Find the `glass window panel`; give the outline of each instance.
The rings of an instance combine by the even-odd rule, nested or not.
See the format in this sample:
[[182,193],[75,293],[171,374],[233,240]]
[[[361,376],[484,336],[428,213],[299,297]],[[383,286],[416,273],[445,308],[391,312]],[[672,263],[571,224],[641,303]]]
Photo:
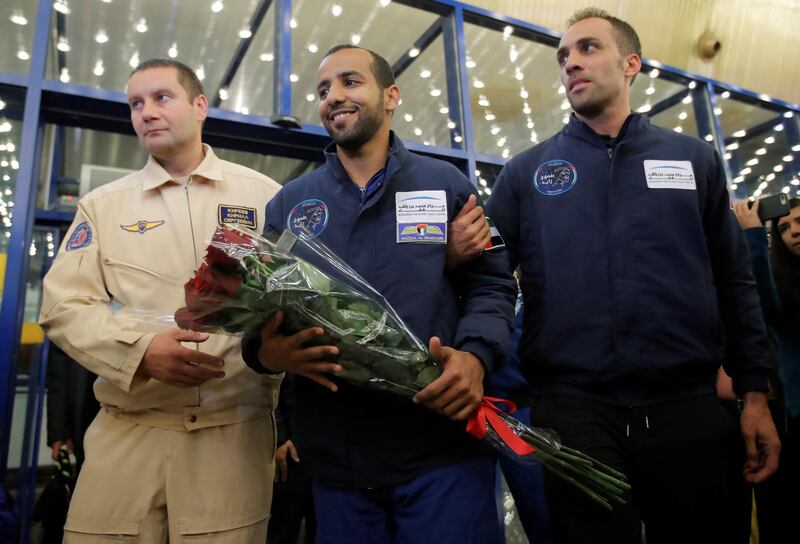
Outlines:
[[783,191],[790,191],[794,197],[798,195],[798,184],[794,158],[800,150],[796,143],[789,142],[787,124],[797,122],[796,116],[789,118],[783,117],[784,111],[761,106],[750,99],[745,100],[719,88],[717,94],[718,113],[725,138],[725,155],[733,179],[731,187],[739,198],[753,197],[757,198]]
[[478,181],[478,191],[485,203],[489,198],[494,184],[502,169],[502,166],[494,164],[482,163],[478,163],[475,174]]
[[508,158],[560,131],[570,112],[559,78],[559,69],[555,59],[555,48],[504,32],[466,23],[465,32],[467,47],[467,68],[471,89],[471,105],[475,143],[478,152]]
[[268,117],[272,114],[273,106],[273,91],[275,63],[274,40],[274,8],[272,3],[253,37],[249,48],[235,74],[234,78],[221,98],[227,97],[217,107],[235,111],[239,113],[260,115]]
[[643,66],[641,73],[635,79],[631,89],[631,106],[633,110],[650,115],[652,123],[690,136],[699,137],[693,99],[690,93],[675,103],[664,109],[665,105],[675,100],[679,94],[688,91],[688,84],[680,83],[660,77],[660,71],[654,68]]
[[[80,198],[93,189],[120,178],[128,173],[141,169],[147,161],[147,155],[141,150],[136,136],[105,132],[79,127],[58,127],[48,124],[47,129],[49,145],[62,145],[60,152],[43,154],[42,172],[51,172],[41,177],[37,208],[74,211]],[[265,174],[283,184],[318,166],[317,162],[260,154],[215,146],[214,151],[220,158],[243,165]],[[46,163],[53,156],[62,158],[50,170]],[[57,131],[62,132],[59,137],[54,136]],[[52,191],[56,191],[53,197],[49,196]]]
[[[324,4],[307,0],[299,0],[293,4],[293,19],[297,23],[293,33],[293,69],[297,81],[293,82],[292,103],[293,113],[306,123],[319,125],[316,74],[322,56],[329,48],[342,43],[356,43],[381,55],[392,65],[439,19],[439,15],[393,2],[386,4],[378,0],[343,0],[337,3],[341,10],[334,10],[334,3]],[[439,146],[451,147],[450,131],[448,127],[449,111],[445,111],[448,93],[444,60],[443,38],[440,34],[429,46],[419,53],[397,79],[401,92],[402,103],[395,115],[393,127],[402,138]],[[407,121],[407,114],[413,120]]]
[[3,46],[4,54],[0,56],[0,72],[9,72],[27,74],[30,70],[30,60],[32,52],[38,3],[27,0],[4,0],[0,13],[0,35],[6,45]]
[[[195,69],[201,77],[207,94],[211,97],[215,94],[241,40],[239,32],[248,26],[258,0],[231,0],[210,2],[186,1],[140,0],[136,2],[102,2],[98,0],[69,0],[69,13],[54,11],[47,71],[47,78],[116,90],[124,90],[132,66],[151,58],[174,58]],[[222,6],[221,11],[212,11],[216,6]]]
[[19,165],[20,144],[22,132],[23,96],[22,91],[18,89],[0,86],[0,304],[2,300],[2,285],[5,275],[8,247],[15,210],[14,207],[17,176]]

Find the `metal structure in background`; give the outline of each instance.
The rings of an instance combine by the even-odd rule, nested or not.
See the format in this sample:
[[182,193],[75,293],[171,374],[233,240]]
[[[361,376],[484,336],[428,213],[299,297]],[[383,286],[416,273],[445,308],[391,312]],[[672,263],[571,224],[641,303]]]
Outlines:
[[[277,122],[284,116],[313,119],[313,96],[293,93],[293,89],[315,87],[292,69],[302,62],[314,64],[324,49],[349,38],[386,55],[403,82],[404,112],[395,117],[395,128],[411,150],[452,162],[468,175],[484,197],[490,195],[492,179],[510,156],[554,133],[570,113],[558,81],[541,75],[555,72],[552,49],[561,34],[511,17],[450,0],[343,0],[313,3],[326,22],[295,20],[294,14],[309,8],[302,0],[212,0],[188,3],[175,0],[141,1],[123,13],[104,0],[39,0],[34,15],[30,0],[8,0],[0,10],[0,32],[30,24],[32,40],[17,39],[16,59],[0,60],[0,133],[8,119],[22,121],[22,131],[12,162],[17,162],[16,179],[1,181],[0,206],[11,209],[2,199],[13,194],[13,222],[6,216],[0,226],[0,253],[7,253],[0,310],[0,478],[6,479],[14,394],[18,384],[29,383],[22,459],[10,461],[18,471],[19,495],[27,524],[33,498],[45,357],[37,357],[31,370],[20,370],[20,342],[34,224],[55,227],[69,222],[75,211],[58,208],[57,196],[63,181],[62,166],[74,153],[65,151],[65,131],[131,135],[126,100],[121,89],[129,67],[96,60],[93,69],[69,63],[87,55],[67,53],[73,47],[92,52],[111,37],[134,44],[137,34],[117,21],[121,16],[141,34],[156,23],[165,25],[164,50],[175,58],[182,30],[202,41],[181,48],[201,51],[198,71],[218,76],[206,80],[213,106],[205,127],[205,140],[216,147],[266,162],[252,163],[272,175],[283,168],[285,181],[313,167],[329,138],[317,123],[291,128]],[[800,107],[646,59],[632,90],[633,106],[660,124],[703,138],[723,156],[732,194],[742,198],[777,190],[800,195]],[[210,7],[215,14],[227,8],[226,29],[243,24],[237,38],[223,35],[199,12]],[[261,77],[260,87],[228,101],[229,89],[255,79]],[[25,93],[23,110],[4,109],[3,94]],[[67,33],[94,22],[119,25],[111,31],[101,27],[91,41],[92,28],[80,28],[69,43]],[[46,124],[56,127],[49,152],[42,154]],[[349,28],[343,9],[364,19],[360,29]],[[297,25],[312,25],[303,44],[295,40]],[[115,72],[114,89],[102,86],[100,75]],[[69,16],[70,9],[91,12],[92,18]],[[415,37],[399,39],[396,34],[414,27]],[[129,52],[131,67],[139,61],[139,48]],[[314,59],[305,59],[306,50],[317,52],[317,41],[322,48]],[[221,51],[228,52],[228,59],[212,58]],[[140,8],[149,18],[128,13]],[[36,193],[49,186],[47,199]],[[411,27],[396,18],[414,19]],[[49,177],[43,185],[40,169]]]

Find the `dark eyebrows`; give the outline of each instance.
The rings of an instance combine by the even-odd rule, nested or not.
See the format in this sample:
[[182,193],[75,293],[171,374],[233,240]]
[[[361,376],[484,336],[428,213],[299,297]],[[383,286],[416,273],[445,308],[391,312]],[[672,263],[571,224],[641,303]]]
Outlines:
[[[596,38],[591,36],[581,38],[576,41],[576,45],[580,46],[584,46],[592,42],[597,43],[600,41]],[[569,48],[565,46],[558,47],[556,54],[556,58],[559,59],[563,55],[568,53]]]
[[[337,74],[335,78],[342,80],[355,76],[363,78],[364,77],[362,73],[356,70],[347,70],[349,71],[344,71]],[[330,84],[330,79],[324,79],[318,83],[317,90],[318,92],[323,88]]]

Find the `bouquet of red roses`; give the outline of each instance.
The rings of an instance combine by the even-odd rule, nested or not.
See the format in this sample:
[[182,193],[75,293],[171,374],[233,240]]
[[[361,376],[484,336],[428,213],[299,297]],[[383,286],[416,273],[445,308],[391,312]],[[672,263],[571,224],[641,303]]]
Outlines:
[[[257,336],[264,324],[277,309],[284,313],[284,333],[291,334],[310,327],[322,327],[326,333],[320,342],[337,345],[340,354],[334,359],[344,370],[336,376],[356,385],[374,388],[411,397],[439,377],[442,370],[423,343],[410,331],[383,296],[318,240],[285,231],[276,242],[238,226],[220,226],[214,234],[203,263],[192,279],[185,284],[186,306],[175,313],[175,320],[180,327],[198,331]],[[521,461],[540,461],[546,468],[576,485],[605,507],[611,508],[611,502],[624,503],[624,493],[630,488],[624,475],[578,452],[562,446],[550,431],[526,426],[501,409],[504,404],[512,412],[513,404],[504,400],[485,397],[467,425],[467,431],[499,448],[513,451]]]

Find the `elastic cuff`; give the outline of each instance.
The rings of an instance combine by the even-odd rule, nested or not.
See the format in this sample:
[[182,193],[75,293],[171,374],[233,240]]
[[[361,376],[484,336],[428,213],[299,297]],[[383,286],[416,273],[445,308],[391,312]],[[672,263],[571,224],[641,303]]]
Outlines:
[[254,336],[252,337],[246,337],[242,339],[242,356],[245,364],[258,374],[279,375],[284,372],[275,372],[268,369],[261,364],[258,357],[258,353],[261,347],[261,340],[260,336]]
[[737,396],[741,398],[748,392],[761,392],[765,393],[769,392],[768,374],[758,373],[760,374],[751,374],[741,375],[733,378],[733,389]]

